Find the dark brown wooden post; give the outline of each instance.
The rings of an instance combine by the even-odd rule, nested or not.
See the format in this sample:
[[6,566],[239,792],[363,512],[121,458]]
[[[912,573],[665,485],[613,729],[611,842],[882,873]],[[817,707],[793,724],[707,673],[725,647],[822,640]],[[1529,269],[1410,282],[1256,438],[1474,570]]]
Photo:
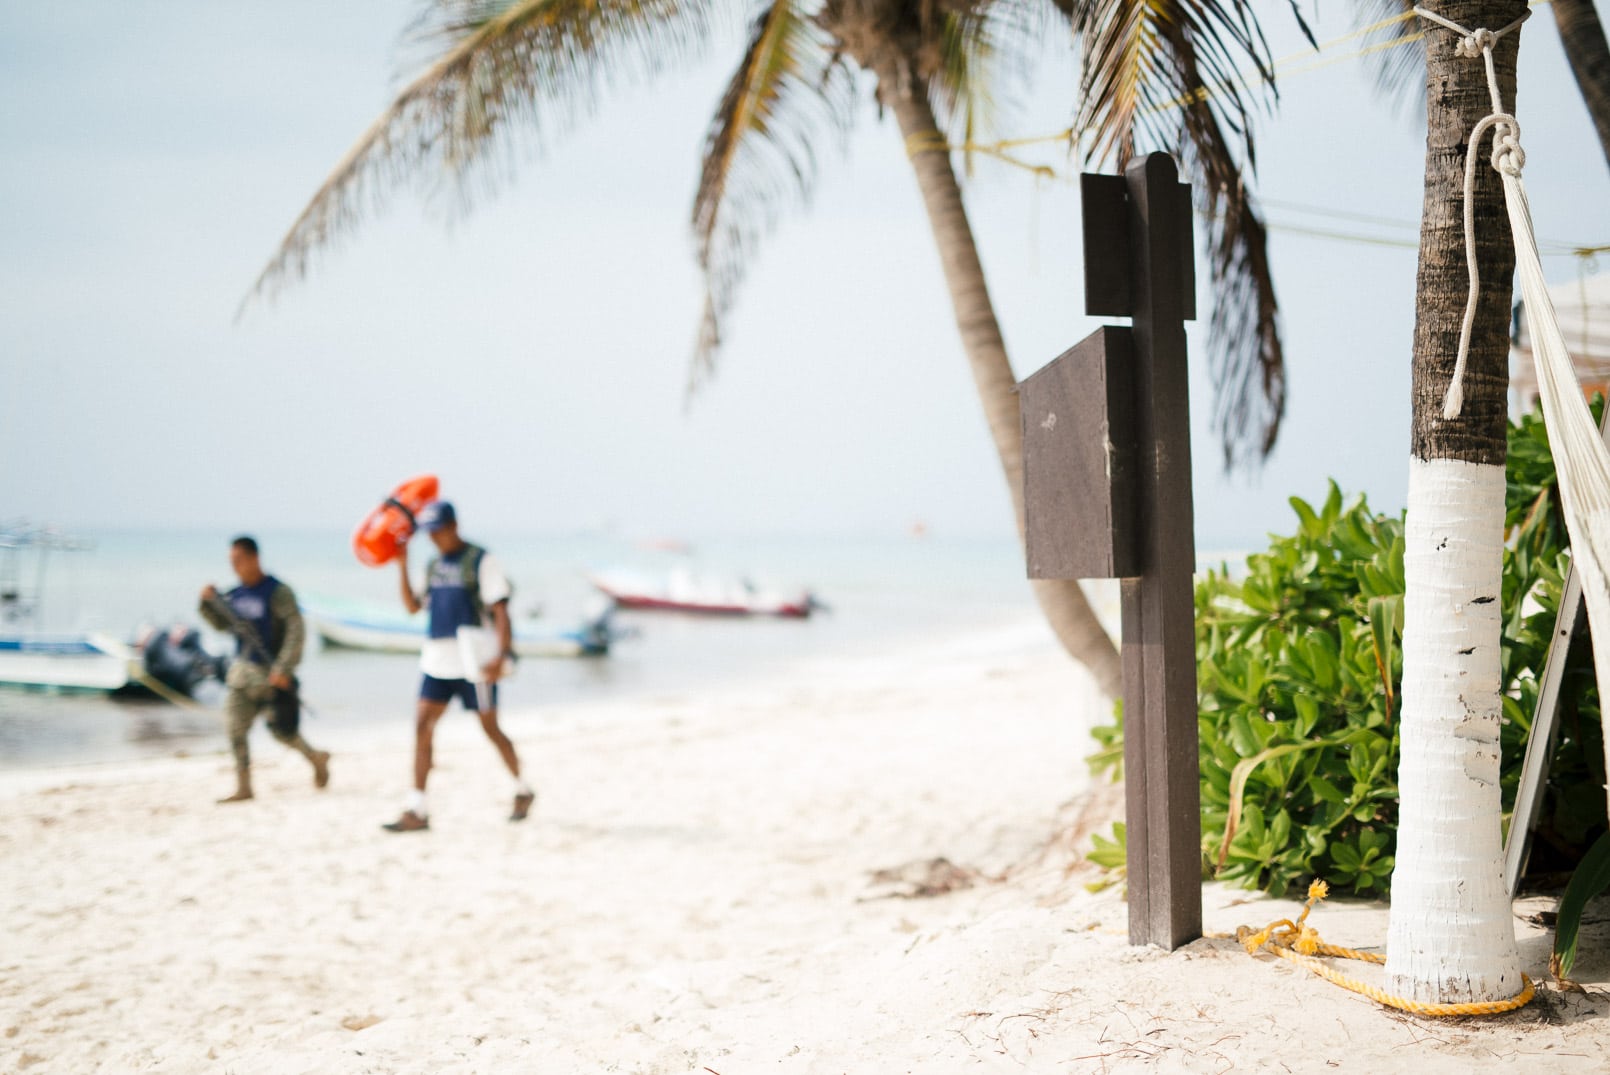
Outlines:
[[[1130,846],[1130,886],[1143,856],[1148,890],[1141,908],[1131,907],[1130,941],[1172,948],[1201,936],[1201,836],[1193,586],[1195,561],[1184,297],[1195,276],[1182,274],[1181,248],[1191,253],[1191,221],[1173,160],[1155,153],[1130,165],[1125,174],[1130,204],[1130,271],[1134,312],[1138,495],[1142,574],[1121,582],[1126,726],[1126,779],[1144,769],[1144,782],[1126,789],[1127,832],[1134,833],[1137,819],[1144,817],[1142,847]],[[1144,729],[1142,742],[1131,752],[1127,734],[1136,723]],[[1135,922],[1137,910],[1147,919],[1143,927]],[[1133,711],[1142,719],[1132,723],[1126,716]]]
[[1180,184],[1175,163],[1165,154],[1154,154],[1133,163],[1122,177],[1083,175],[1087,312],[1095,316],[1132,316],[1133,329],[1103,328],[1020,386],[1025,442],[1026,549],[1030,577],[1121,577],[1124,682],[1126,814],[1130,942],[1176,948],[1201,934],[1201,842],[1193,599],[1194,547],[1185,320],[1195,318],[1189,188]]

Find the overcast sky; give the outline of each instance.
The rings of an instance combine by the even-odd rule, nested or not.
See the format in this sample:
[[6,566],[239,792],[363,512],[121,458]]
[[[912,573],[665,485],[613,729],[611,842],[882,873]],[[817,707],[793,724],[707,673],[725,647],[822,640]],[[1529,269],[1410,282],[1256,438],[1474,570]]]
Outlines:
[[[399,479],[429,469],[479,529],[546,531],[613,525],[630,534],[898,533],[920,518],[939,534],[1008,535],[1011,509],[959,345],[927,222],[896,129],[867,103],[844,157],[829,152],[813,206],[786,219],[761,252],[730,324],[719,378],[685,410],[682,391],[701,298],[687,221],[704,127],[741,45],[734,27],[712,42],[704,59],[651,87],[621,87],[590,122],[542,156],[528,151],[501,192],[455,220],[453,198],[406,190],[273,305],[254,305],[237,325],[234,309],[283,232],[333,163],[390,98],[401,33],[417,6],[400,0],[234,4],[150,0],[144,3],[0,4],[0,518],[19,514],[74,526],[349,527]],[[1340,243],[1276,229],[1271,240],[1288,350],[1290,403],[1283,439],[1260,476],[1224,477],[1212,435],[1202,331],[1193,330],[1197,536],[1200,547],[1245,546],[1270,529],[1289,529],[1288,495],[1321,496],[1326,475],[1395,511],[1405,489],[1414,251]],[[1380,101],[1360,60],[1285,78],[1278,110],[1261,127],[1258,189],[1269,200],[1417,221],[1422,189],[1423,119]],[[1020,378],[1085,335],[1076,187],[983,162],[966,190],[991,287]],[[1610,241],[1609,176],[1545,8],[1523,34],[1519,109],[1538,234],[1584,244]],[[1073,63],[1055,55],[1004,133],[1045,134],[1066,125],[1073,106]],[[1302,47],[1281,3],[1261,6],[1277,57]],[[1345,5],[1326,5],[1321,40],[1348,32]],[[1569,258],[1546,260],[1552,280],[1570,280],[1577,269]],[[1318,223],[1314,217],[1271,207],[1272,221]]]

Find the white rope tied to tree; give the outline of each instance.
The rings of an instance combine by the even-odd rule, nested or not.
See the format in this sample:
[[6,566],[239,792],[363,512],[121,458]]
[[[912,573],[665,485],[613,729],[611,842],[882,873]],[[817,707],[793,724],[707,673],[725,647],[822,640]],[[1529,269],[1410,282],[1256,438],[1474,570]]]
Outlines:
[[[1610,592],[1606,569],[1610,562],[1610,453],[1593,419],[1564,340],[1542,270],[1521,173],[1526,159],[1519,143],[1519,123],[1503,109],[1491,50],[1499,38],[1519,27],[1525,16],[1496,33],[1485,30],[1469,31],[1417,5],[1417,15],[1461,34],[1459,55],[1483,58],[1494,111],[1472,130],[1466,165],[1464,216],[1471,285],[1456,369],[1445,403],[1444,418],[1456,417],[1462,406],[1462,382],[1479,283],[1476,273],[1473,201],[1474,165],[1478,143],[1487,130],[1496,129],[1491,164],[1501,175],[1516,254],[1516,269],[1530,322],[1545,426],[1556,467],[1574,566],[1581,574],[1593,641],[1596,677],[1602,691],[1610,686]],[[1604,748],[1610,764],[1610,739],[1607,735]]]
[[1449,420],[1458,417],[1463,406],[1463,381],[1467,365],[1470,339],[1478,303],[1480,280],[1475,241],[1474,194],[1477,155],[1482,138],[1489,129],[1494,130],[1494,146],[1491,163],[1501,174],[1519,176],[1526,160],[1520,145],[1520,126],[1515,117],[1504,110],[1495,72],[1493,50],[1499,39],[1518,28],[1530,15],[1529,11],[1499,31],[1480,29],[1471,31],[1418,5],[1414,13],[1461,35],[1455,54],[1469,58],[1481,57],[1484,61],[1493,112],[1476,125],[1469,138],[1464,179],[1463,214],[1469,285],[1454,374],[1445,395],[1443,418]]

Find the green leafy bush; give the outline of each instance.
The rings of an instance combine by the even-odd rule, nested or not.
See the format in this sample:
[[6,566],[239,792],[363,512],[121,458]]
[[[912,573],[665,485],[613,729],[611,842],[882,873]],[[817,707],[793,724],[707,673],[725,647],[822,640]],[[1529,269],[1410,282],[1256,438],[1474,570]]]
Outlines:
[[1549,971],[1558,979],[1564,979],[1571,973],[1577,954],[1579,934],[1584,912],[1589,901],[1610,889],[1610,832],[1599,838],[1587,852],[1574,872],[1563,894],[1558,908],[1556,938]]
[[[1376,895],[1389,886],[1397,824],[1398,694],[1402,671],[1403,521],[1371,512],[1362,496],[1347,501],[1333,481],[1319,508],[1293,497],[1298,529],[1250,557],[1239,572],[1223,565],[1198,577],[1195,593],[1204,868],[1211,876],[1279,894],[1300,878],[1321,876],[1339,890]],[[1506,812],[1513,800],[1568,557],[1553,467],[1540,416],[1534,413],[1510,429],[1504,584],[1502,785]],[[1568,666],[1561,726],[1537,838],[1541,856],[1574,861],[1605,825],[1603,754],[1589,653],[1582,644]],[[1095,731],[1101,748],[1091,759],[1094,770],[1120,774],[1122,727],[1120,719]],[[1114,858],[1112,842],[1104,841],[1102,860]]]

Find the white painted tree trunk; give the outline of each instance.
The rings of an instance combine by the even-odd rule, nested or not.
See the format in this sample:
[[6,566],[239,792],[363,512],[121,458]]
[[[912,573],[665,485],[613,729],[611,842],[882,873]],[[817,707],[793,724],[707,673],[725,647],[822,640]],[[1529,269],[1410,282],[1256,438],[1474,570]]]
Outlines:
[[1399,784],[1401,806],[1386,965],[1390,989],[1424,1003],[1506,1000],[1522,988],[1510,903],[1503,884],[1499,784],[1501,589],[1505,472],[1502,466],[1445,459],[1410,459],[1405,562],[1406,579]]

